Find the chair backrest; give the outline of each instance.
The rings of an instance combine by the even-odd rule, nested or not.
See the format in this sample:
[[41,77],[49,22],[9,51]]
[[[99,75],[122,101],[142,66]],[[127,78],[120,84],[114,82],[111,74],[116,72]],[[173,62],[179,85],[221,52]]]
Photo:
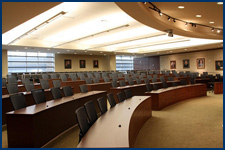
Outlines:
[[181,85],[187,85],[187,83],[185,79],[181,79],[180,82],[181,80]]
[[19,92],[18,85],[16,84],[7,84],[6,87],[9,94],[18,93]]
[[109,77],[104,77],[104,82],[110,82]]
[[189,79],[191,84],[195,84],[195,79],[192,77]]
[[161,74],[165,74],[165,71],[161,71]]
[[17,80],[14,76],[13,78],[7,78],[8,84],[17,84]]
[[118,76],[119,77],[123,77],[123,73],[119,73]]
[[155,73],[153,71],[149,71],[150,76],[151,75]]
[[94,102],[93,101],[89,101],[85,103],[84,106],[87,113],[87,114],[89,121],[89,122],[91,125],[95,123],[94,122],[97,120],[98,116],[97,118],[97,113],[95,109]]
[[148,92],[152,91],[152,88],[150,84],[146,84],[146,88]]
[[14,110],[16,110],[21,109],[26,107],[26,101],[25,97],[23,93],[16,93],[18,94],[14,94],[9,96],[10,98],[10,100],[13,106]]
[[157,79],[158,77],[158,75],[153,75],[153,78]]
[[86,83],[87,84],[92,84],[92,78],[87,78],[85,79]]
[[80,76],[80,80],[85,80],[86,79],[84,75],[81,74]]
[[50,74],[52,80],[53,79],[57,79],[57,75],[55,74]]
[[[102,78],[107,77],[107,73],[106,72],[102,72]],[[110,81],[106,81],[104,82],[108,82]]]
[[153,84],[153,88],[154,90],[158,90],[159,88],[160,87],[156,84]]
[[26,85],[24,84],[26,83],[31,83],[30,79],[26,78],[27,79],[22,79],[22,84]]
[[164,76],[160,76],[160,80],[161,82],[165,82],[165,80]]
[[157,78],[152,78],[151,81],[152,79],[152,83],[153,83],[157,82]]
[[143,79],[145,84],[148,84],[149,83],[149,79],[147,78],[145,78]]
[[48,80],[43,80],[45,79],[41,80],[40,81],[40,82],[42,89],[49,89],[49,84]]
[[35,89],[35,87],[33,83],[31,83],[27,82],[26,84],[25,82],[25,87],[26,91],[30,91],[34,89]]
[[99,78],[93,78],[93,82],[95,83],[99,83]]
[[62,87],[61,86],[61,81],[59,80],[52,80],[54,88]]
[[67,77],[66,74],[60,74],[60,77],[61,81],[67,81]]
[[114,76],[112,77],[112,81],[118,81],[118,78]]
[[88,92],[87,85],[83,84],[85,85],[79,85],[81,93],[87,93]]
[[126,99],[128,99],[132,97],[132,91],[129,89],[124,91]]
[[155,74],[160,74],[160,71],[157,70],[156,72],[155,70]]
[[152,75],[147,75],[148,80],[149,79],[152,79]]
[[42,74],[42,79],[49,79],[49,78],[48,74]]
[[125,99],[124,95],[121,91],[120,93],[117,93],[117,97],[119,101],[119,102],[123,102]]
[[220,74],[216,74],[217,79],[218,79],[222,76]]
[[167,77],[168,81],[173,81],[175,79],[172,77]]
[[172,82],[173,87],[174,86],[178,86],[178,83],[176,82]]
[[205,76],[208,76],[208,72],[203,72],[204,77]]
[[168,88],[167,82],[165,80],[163,83],[162,81],[163,88]]
[[136,78],[136,83],[138,84],[142,84],[141,79]]
[[60,88],[61,87],[56,87],[58,88],[51,88],[51,90],[50,90],[54,99],[58,99],[62,98],[62,94]]
[[66,86],[62,87],[64,95],[66,96],[64,97],[72,96],[73,95],[73,91],[71,87],[72,86]]
[[97,99],[97,101],[99,108],[101,112],[101,116],[102,115],[107,111],[107,104],[103,97],[101,97]]
[[111,81],[112,88],[113,87],[118,87],[117,81]]
[[111,107],[114,107],[116,104],[114,97],[112,93],[108,93],[110,94],[107,94],[107,97]]
[[46,97],[45,96],[44,89],[34,89],[36,90],[32,90],[31,92],[36,104],[37,104],[41,103],[46,102]]
[[126,84],[124,80],[120,80],[119,82],[120,86],[126,86]]
[[6,86],[6,78],[2,78],[2,86]]
[[70,74],[70,76],[68,77],[70,77],[72,81],[76,81],[77,79],[77,78],[76,74]]
[[76,117],[78,124],[78,125],[80,129],[80,137],[79,142],[81,139],[86,133],[89,129],[90,127],[90,125],[87,118],[88,118],[87,115],[87,114],[84,107],[83,106],[79,108],[75,111]]
[[134,85],[134,81],[133,78],[130,78],[128,79],[129,85]]

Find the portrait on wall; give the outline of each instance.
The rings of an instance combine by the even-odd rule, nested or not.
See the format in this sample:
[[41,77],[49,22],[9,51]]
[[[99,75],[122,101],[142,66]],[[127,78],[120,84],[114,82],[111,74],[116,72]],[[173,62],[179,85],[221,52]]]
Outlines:
[[170,61],[170,69],[176,69],[176,61]]
[[99,66],[98,60],[93,60],[93,66],[94,68],[98,68]]
[[86,68],[85,60],[80,60],[80,68]]
[[183,62],[183,69],[187,69],[190,68],[190,63],[189,59],[184,59]]
[[223,60],[218,60],[216,61],[215,62],[216,70],[223,70]]
[[198,58],[197,61],[197,69],[204,69],[205,67],[205,58]]
[[72,66],[71,61],[70,59],[65,59],[64,62],[65,69],[71,69]]

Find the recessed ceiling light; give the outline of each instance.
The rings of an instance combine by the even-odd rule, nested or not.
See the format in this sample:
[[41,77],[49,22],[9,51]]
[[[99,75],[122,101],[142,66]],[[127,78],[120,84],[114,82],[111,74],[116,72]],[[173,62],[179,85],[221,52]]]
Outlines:
[[217,2],[218,5],[223,5],[223,2]]
[[214,24],[214,22],[209,22],[210,24]]
[[179,9],[184,9],[184,6],[178,6]]
[[201,18],[199,17],[203,17],[200,15],[196,15],[196,17]]
[[66,50],[69,51],[71,50]]
[[220,33],[220,30],[217,30],[217,33]]

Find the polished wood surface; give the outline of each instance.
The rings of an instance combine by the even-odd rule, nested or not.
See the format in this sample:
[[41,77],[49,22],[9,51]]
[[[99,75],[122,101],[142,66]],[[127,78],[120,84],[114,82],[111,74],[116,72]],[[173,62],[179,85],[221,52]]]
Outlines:
[[87,84],[86,84],[89,92],[90,91],[107,91],[107,93],[110,93],[110,88],[112,87],[111,82],[103,82],[101,83]]
[[214,85],[214,94],[222,94],[223,92],[223,82],[215,82]]
[[77,148],[126,148],[133,147],[135,141],[139,131],[146,121],[152,116],[151,103],[151,97],[147,96],[133,96],[133,97],[122,102],[118,104],[114,107],[109,110],[98,119],[91,127],[82,139]]
[[[106,91],[93,91],[86,93],[79,93],[69,97],[64,97],[61,99],[53,100],[43,103],[35,105],[30,106],[26,108],[15,111],[9,112],[6,114],[7,118],[7,125],[8,147],[11,148],[16,147],[21,148],[25,148],[27,147],[32,148],[37,147],[41,147],[48,142],[66,130],[74,126],[77,122],[75,117],[75,113],[76,109],[84,105],[88,101],[93,100],[96,106],[97,106],[97,100],[100,97],[104,97],[106,101]],[[97,113],[99,111],[98,107],[96,107]]]
[[186,83],[189,84],[190,83],[189,80],[190,82],[190,77],[174,77],[174,79],[175,81],[184,79],[185,81],[186,79]]
[[[21,85],[18,85],[19,92],[26,92],[26,89],[24,85],[23,84],[19,84]],[[6,86],[3,86],[2,89],[2,95],[8,94],[8,92]],[[40,83],[34,83],[35,90],[36,89],[41,89],[41,87]]]
[[160,110],[168,106],[181,101],[201,96],[206,96],[207,94],[207,88],[206,84],[194,84],[192,85],[185,85],[179,86],[156,90],[150,92],[146,92],[146,95],[150,95],[152,98],[152,109],[155,110]]
[[87,83],[83,80],[77,80],[75,81],[64,81],[62,82],[61,80],[61,84],[62,88],[64,86],[71,86],[73,88],[73,92],[76,93],[81,93],[79,86],[80,85],[86,84]]

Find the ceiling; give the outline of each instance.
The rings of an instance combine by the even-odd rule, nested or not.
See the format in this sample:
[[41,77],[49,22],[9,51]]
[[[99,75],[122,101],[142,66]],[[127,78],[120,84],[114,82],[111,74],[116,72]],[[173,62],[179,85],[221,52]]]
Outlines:
[[[174,37],[168,37],[164,30],[171,26],[166,19],[162,21],[162,17],[157,16],[152,12],[147,11],[144,3],[130,2],[121,2],[117,3],[109,2],[76,2],[62,3],[56,6],[56,3],[47,2],[49,8],[52,4],[52,9],[44,8],[47,10],[40,9],[39,15],[36,15],[39,9],[31,10],[28,16],[18,21],[14,24],[9,21],[3,21],[3,28],[8,25],[13,29],[9,30],[5,29],[6,32],[2,35],[2,48],[10,50],[31,51],[50,52],[57,53],[95,55],[111,55],[118,54],[143,56],[150,56],[201,50],[223,48],[222,34],[210,31],[210,34],[214,34],[213,38],[209,37],[208,32],[204,32],[206,39],[201,38],[202,32],[200,27],[191,32],[184,31],[179,26],[173,25]],[[207,5],[205,1],[194,5],[195,2],[181,3],[163,2],[154,2],[154,4],[164,12],[174,17],[193,22],[208,25],[210,21],[214,21],[213,27],[223,28],[223,9],[221,13],[221,7],[214,2]],[[63,11],[65,14],[51,22],[47,20]],[[31,5],[24,2],[17,14],[25,15],[22,8]],[[2,18],[11,18],[13,13],[9,14],[3,11]],[[201,19],[196,18],[194,14],[199,10],[202,15]],[[12,4],[2,5],[4,11],[14,3],[10,2]],[[181,11],[176,7],[183,4],[186,7]],[[208,13],[210,8],[212,13],[218,17],[214,17]],[[144,11],[148,17],[141,17]],[[209,6],[213,4],[217,5],[212,9]],[[44,26],[39,28],[38,25],[42,25],[44,22]],[[214,11],[216,7],[219,7],[218,11]],[[23,24],[16,25],[23,20]],[[24,34],[30,30],[30,34]],[[39,7],[45,4],[40,4]],[[137,11],[133,9],[135,7]],[[23,35],[23,37],[17,38]],[[201,3],[203,4],[201,8]]]

